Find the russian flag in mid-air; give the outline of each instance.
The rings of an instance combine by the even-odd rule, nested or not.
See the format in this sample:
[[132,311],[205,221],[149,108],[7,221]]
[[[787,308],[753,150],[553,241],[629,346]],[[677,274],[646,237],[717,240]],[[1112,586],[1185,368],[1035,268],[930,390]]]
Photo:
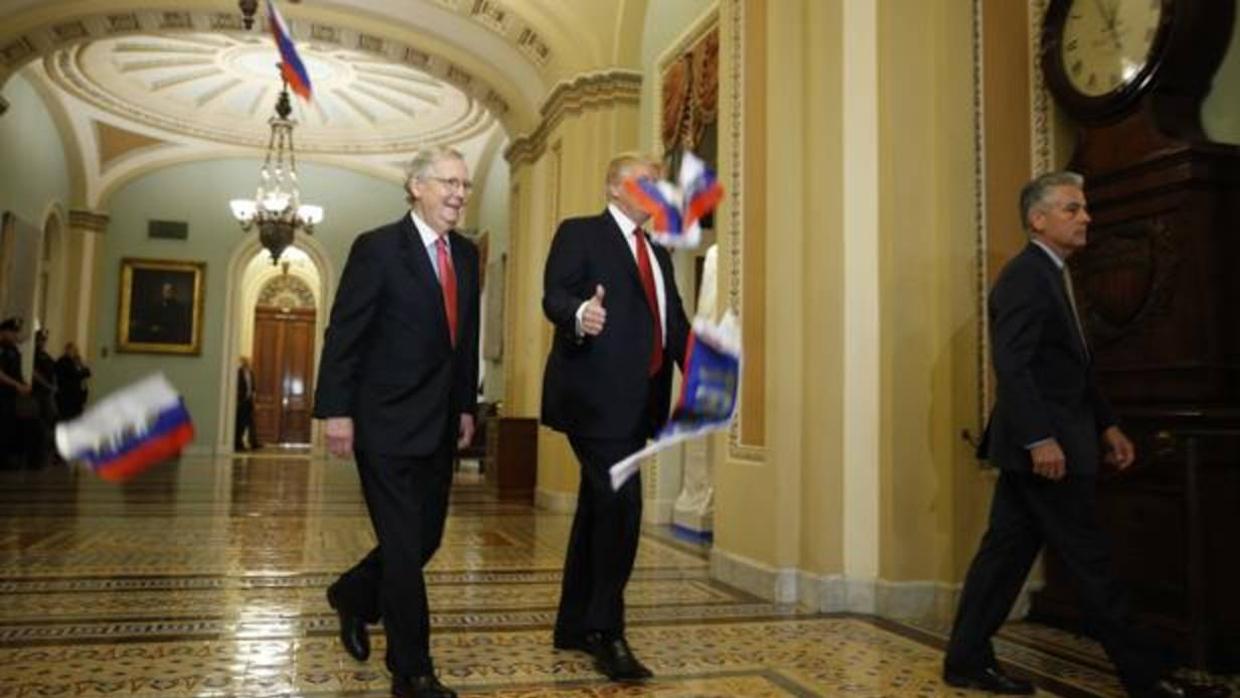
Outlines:
[[626,457],[609,468],[612,490],[617,490],[637,472],[643,459],[680,442],[727,428],[732,420],[738,400],[741,360],[740,325],[735,315],[729,310],[717,324],[704,317],[695,318],[686,350],[680,394],[669,421],[653,441],[640,450]]
[[287,25],[271,0],[267,0],[269,23],[276,43],[282,58],[281,67],[283,78],[294,92],[308,102],[311,98],[312,87],[309,75],[297,52]]
[[723,191],[713,171],[706,167],[705,163],[689,151],[684,151],[676,187],[669,182],[644,179],[628,179],[623,184],[637,204],[652,217],[650,236],[653,242],[669,248],[693,248],[699,246],[701,236],[700,221],[714,209],[723,197]]
[[112,481],[125,480],[160,462],[177,455],[195,436],[190,416],[181,397],[162,373],[156,373],[111,394],[90,408],[78,419],[57,424],[55,437],[58,450],[65,459],[85,462],[101,478]]

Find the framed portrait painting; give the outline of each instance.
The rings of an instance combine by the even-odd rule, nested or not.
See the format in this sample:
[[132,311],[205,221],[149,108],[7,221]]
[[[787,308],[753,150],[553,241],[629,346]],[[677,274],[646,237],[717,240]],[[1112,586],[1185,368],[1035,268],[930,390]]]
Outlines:
[[205,263],[201,262],[125,258],[121,261],[117,348],[121,352],[196,355],[201,353],[202,322],[205,272]]

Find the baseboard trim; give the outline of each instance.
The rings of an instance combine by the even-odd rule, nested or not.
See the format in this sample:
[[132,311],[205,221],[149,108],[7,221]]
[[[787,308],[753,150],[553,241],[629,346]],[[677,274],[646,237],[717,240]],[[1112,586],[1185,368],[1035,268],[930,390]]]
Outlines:
[[574,513],[576,509],[577,497],[576,493],[569,493],[536,488],[535,493],[535,507],[557,513]]
[[658,525],[671,524],[673,521],[673,511],[675,502],[674,498],[663,499],[647,500],[643,506],[643,517],[646,523]]
[[[764,599],[778,603],[798,603],[817,611],[833,613],[845,612],[879,616],[894,619],[928,619],[949,622],[953,616],[962,584],[928,580],[900,581],[850,577],[843,575],[818,575],[794,568],[776,568],[748,558],[713,548],[711,552],[711,575],[714,579]],[[1042,581],[1027,581],[1012,609],[1009,619],[1021,619],[1027,614],[1031,593],[1043,587]]]

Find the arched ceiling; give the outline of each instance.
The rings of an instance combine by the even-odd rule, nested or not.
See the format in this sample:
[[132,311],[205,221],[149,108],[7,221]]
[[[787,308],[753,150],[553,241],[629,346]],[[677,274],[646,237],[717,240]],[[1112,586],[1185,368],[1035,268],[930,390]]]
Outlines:
[[[499,157],[501,143],[536,127],[542,103],[558,81],[625,61],[615,55],[622,19],[644,10],[645,0],[277,0],[311,75],[316,97],[309,106],[294,99],[298,156],[395,179],[411,151],[426,143],[450,144],[464,151],[476,171],[492,166],[477,159]],[[10,75],[20,69],[50,104],[67,142],[80,149],[82,203],[92,207],[124,180],[169,164],[208,158],[261,155],[279,83],[274,65],[279,59],[267,28],[262,2],[254,28],[246,32],[236,0],[6,0],[0,3],[0,97]]]

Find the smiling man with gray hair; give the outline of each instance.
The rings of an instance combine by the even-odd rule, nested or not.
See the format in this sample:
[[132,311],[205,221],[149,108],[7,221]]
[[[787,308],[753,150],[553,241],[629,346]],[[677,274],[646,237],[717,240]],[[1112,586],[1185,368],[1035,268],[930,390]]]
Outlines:
[[445,523],[455,450],[471,443],[475,427],[479,324],[479,255],[473,244],[454,230],[462,224],[464,207],[472,187],[462,154],[449,148],[420,150],[411,161],[405,189],[411,211],[397,221],[358,236],[351,249],[334,302],[322,352],[314,414],[324,420],[328,451],[340,457],[354,456],[379,546],[328,588],[328,600],[339,616],[341,642],[352,657],[365,661],[370,650],[366,624],[383,620],[387,638],[386,663],[393,676],[392,694],[399,697],[446,698],[457,694],[436,679],[429,646],[430,616],[423,570],[440,544]]

